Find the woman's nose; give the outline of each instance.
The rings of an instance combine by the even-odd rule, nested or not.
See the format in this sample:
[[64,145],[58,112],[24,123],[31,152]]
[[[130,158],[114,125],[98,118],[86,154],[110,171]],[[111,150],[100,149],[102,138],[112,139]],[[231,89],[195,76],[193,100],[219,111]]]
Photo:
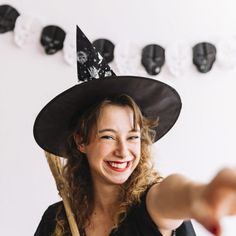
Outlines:
[[129,155],[129,151],[127,143],[124,141],[119,141],[117,144],[117,146],[115,152],[116,156],[118,156],[120,158],[124,159],[128,157]]

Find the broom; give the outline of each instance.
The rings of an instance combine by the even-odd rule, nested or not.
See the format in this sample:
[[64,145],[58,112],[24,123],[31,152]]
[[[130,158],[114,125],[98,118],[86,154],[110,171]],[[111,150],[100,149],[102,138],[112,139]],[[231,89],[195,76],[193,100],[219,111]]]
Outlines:
[[75,218],[70,205],[67,193],[67,189],[65,180],[63,177],[62,172],[62,168],[63,166],[60,157],[57,156],[47,152],[45,152],[45,155],[51,171],[56,183],[56,184],[59,194],[62,198],[65,209],[69,224],[72,235],[73,236],[80,236],[80,235],[77,224],[76,223]]

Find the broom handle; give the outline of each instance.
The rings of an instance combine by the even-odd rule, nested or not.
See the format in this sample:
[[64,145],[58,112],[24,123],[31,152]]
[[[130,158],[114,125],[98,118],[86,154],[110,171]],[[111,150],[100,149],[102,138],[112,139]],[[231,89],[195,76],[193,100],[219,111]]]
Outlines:
[[69,224],[72,235],[73,236],[80,236],[80,235],[77,224],[75,220],[74,214],[72,212],[71,207],[68,200],[67,196],[64,192],[63,190],[61,193],[60,193],[63,200],[63,202],[65,209]]

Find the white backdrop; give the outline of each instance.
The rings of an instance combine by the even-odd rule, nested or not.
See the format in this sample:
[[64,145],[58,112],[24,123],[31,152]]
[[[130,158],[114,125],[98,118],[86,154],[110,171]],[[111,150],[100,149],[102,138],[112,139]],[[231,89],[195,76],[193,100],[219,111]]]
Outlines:
[[[29,236],[33,235],[44,211],[49,205],[59,200],[53,179],[49,171],[43,152],[36,144],[33,138],[32,129],[35,117],[41,108],[52,98],[60,92],[73,85],[77,82],[75,66],[70,66],[65,63],[62,52],[50,56],[46,56],[38,41],[24,48],[18,48],[13,42],[13,31],[0,35],[0,71],[1,75],[0,98],[0,156],[1,160],[0,171],[0,235],[15,236]],[[197,42],[207,40],[217,44],[220,40],[236,39],[236,16],[235,11],[236,3],[232,0],[184,0],[180,1],[142,0],[117,1],[113,0],[88,1],[74,0],[54,0],[48,1],[10,0],[0,2],[0,4],[9,4],[13,6],[22,14],[30,14],[38,18],[42,25],[55,24],[61,27],[67,32],[73,29],[77,23],[91,40],[102,37],[112,40],[116,45],[128,40],[132,43],[140,46],[144,46],[150,43],[157,43],[168,49],[172,43],[182,42],[190,49]],[[236,166],[235,152],[236,112],[235,104],[236,96],[236,69],[223,68],[216,61],[211,72],[204,74],[199,73],[191,63],[181,77],[172,77],[165,64],[161,73],[154,78],[164,81],[177,89],[182,97],[183,103],[183,109],[179,120],[171,132],[158,142],[155,146],[156,166],[164,176],[176,172],[182,173],[197,181],[207,181],[223,166]],[[236,217],[222,220],[225,236],[236,236]],[[197,234],[203,236],[210,235],[194,221]]]

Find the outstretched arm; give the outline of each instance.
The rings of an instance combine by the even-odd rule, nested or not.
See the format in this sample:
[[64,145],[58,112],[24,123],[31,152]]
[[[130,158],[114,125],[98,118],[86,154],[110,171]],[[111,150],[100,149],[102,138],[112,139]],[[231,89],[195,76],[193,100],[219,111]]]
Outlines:
[[218,174],[207,184],[201,184],[193,182],[181,175],[171,175],[164,179],[160,184],[152,186],[148,193],[146,202],[148,211],[151,217],[161,230],[171,230],[176,228],[186,219],[194,219],[204,226],[208,230],[216,235],[220,235],[221,228],[220,227],[220,217],[228,215],[236,215],[236,170],[228,169],[225,168],[218,172]]

